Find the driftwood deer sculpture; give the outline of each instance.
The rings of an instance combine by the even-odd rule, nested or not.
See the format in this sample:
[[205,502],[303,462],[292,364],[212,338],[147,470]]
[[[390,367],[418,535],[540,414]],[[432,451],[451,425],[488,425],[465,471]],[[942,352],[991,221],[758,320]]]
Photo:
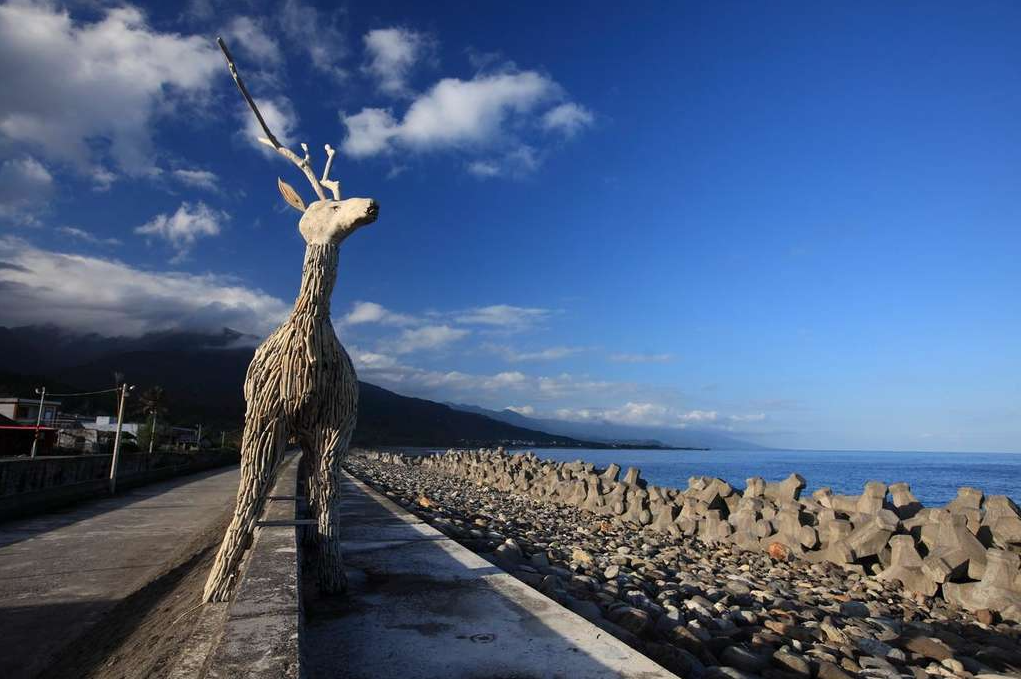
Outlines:
[[312,535],[316,551],[319,589],[325,593],[342,592],[346,584],[339,545],[338,523],[340,466],[356,422],[358,394],[357,377],[349,357],[337,339],[330,318],[330,301],[336,278],[339,244],[356,230],[376,220],[379,207],[373,199],[360,198],[341,199],[340,183],[328,178],[335,151],[326,144],[326,164],[320,179],[311,166],[307,144],[302,144],[303,159],[279,142],[267,125],[239,75],[233,59],[222,39],[217,40],[236,84],[266,136],[259,140],[293,162],[306,175],[318,199],[306,206],[294,189],[278,178],[278,187],[287,203],[302,213],[298,228],[307,243],[300,290],[289,318],[260,345],[247,371],[243,392],[247,403],[241,451],[241,478],[234,517],[226,532],[204,590],[204,601],[225,600],[230,594],[239,565],[290,436],[295,437],[303,450],[308,479],[307,496],[316,525]]

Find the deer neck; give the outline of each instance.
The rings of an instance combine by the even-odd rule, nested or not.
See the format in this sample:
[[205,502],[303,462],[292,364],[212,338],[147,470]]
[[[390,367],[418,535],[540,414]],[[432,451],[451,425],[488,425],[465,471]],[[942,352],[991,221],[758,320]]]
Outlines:
[[301,286],[292,314],[292,318],[311,318],[329,321],[330,315],[330,302],[336,279],[338,256],[338,244],[315,244],[311,243],[307,245],[303,266]]

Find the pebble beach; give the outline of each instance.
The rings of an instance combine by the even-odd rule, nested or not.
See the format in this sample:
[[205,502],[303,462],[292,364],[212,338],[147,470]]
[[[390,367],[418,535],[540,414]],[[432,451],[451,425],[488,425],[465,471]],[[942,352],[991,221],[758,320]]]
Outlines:
[[753,551],[722,543],[712,544],[692,536],[668,534],[575,507],[501,490],[446,473],[413,457],[362,453],[349,456],[346,466],[350,472],[451,537],[539,591],[683,677],[838,679],[845,677],[1021,677],[1021,626],[991,610],[967,611],[943,599],[910,591],[897,581],[825,561],[809,563],[784,550]]

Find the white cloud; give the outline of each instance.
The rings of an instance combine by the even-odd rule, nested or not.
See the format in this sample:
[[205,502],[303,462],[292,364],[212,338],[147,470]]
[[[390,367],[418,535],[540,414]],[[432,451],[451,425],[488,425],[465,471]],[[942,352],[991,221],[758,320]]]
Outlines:
[[150,27],[141,11],[129,5],[102,9],[98,21],[87,23],[73,20],[68,11],[48,3],[14,0],[0,6],[0,78],[5,92],[18,95],[0,97],[0,134],[51,159],[71,163],[86,175],[97,174],[101,178],[110,171],[102,166],[107,153],[120,170],[134,176],[150,173],[153,167],[152,120],[158,111],[171,111],[176,103],[207,90],[222,67],[222,60],[209,38],[160,32]]
[[371,370],[392,369],[398,366],[397,360],[388,355],[369,351],[360,350],[356,347],[351,346],[347,349],[354,365],[359,369]]
[[298,0],[286,0],[280,10],[278,17],[280,25],[290,44],[305,51],[310,58],[313,68],[337,82],[343,81],[347,76],[347,71],[339,64],[348,52],[347,40],[338,25],[343,12],[338,11],[331,13],[321,12],[315,7],[309,4],[304,4]]
[[0,288],[4,301],[4,323],[11,326],[59,322],[62,326],[73,330],[111,335],[139,336],[148,332],[180,329],[217,330],[227,326],[243,332],[263,336],[287,315],[290,305],[257,289],[249,288],[229,277],[211,274],[199,275],[170,271],[144,271],[117,260],[64,253],[35,248],[19,238],[0,238],[0,257],[7,266],[0,266]]
[[355,158],[374,155],[400,147],[421,151],[449,148],[489,147],[510,136],[506,126],[509,121],[527,116],[547,101],[562,96],[560,87],[556,82],[534,71],[522,72],[479,75],[468,81],[452,78],[442,79],[427,92],[415,99],[399,122],[387,110],[366,108],[356,115],[342,117],[349,133],[343,144],[344,151]]
[[764,421],[767,417],[765,413],[750,413],[752,414],[736,415],[727,416],[729,420],[735,422],[759,422]]
[[715,422],[718,418],[718,414],[716,411],[696,410],[693,410],[678,414],[678,419],[683,422]]
[[505,409],[516,413],[520,415],[527,416],[531,416],[535,414],[535,408],[529,405],[523,406],[507,406]]
[[684,428],[693,423],[706,424],[715,422],[719,416],[716,412],[701,410],[677,411],[665,405],[645,402],[629,402],[618,408],[560,408],[553,413],[556,418],[571,421],[592,421],[635,426],[660,426],[678,428]]
[[589,110],[578,104],[569,102],[560,105],[546,112],[542,118],[543,127],[548,130],[558,131],[568,137],[572,137],[585,128],[591,126],[594,121],[594,116]]
[[480,178],[489,178],[501,175],[501,168],[496,162],[479,160],[468,163],[467,168],[468,172]]
[[503,164],[507,172],[513,175],[523,175],[531,172],[537,168],[540,164],[540,159],[536,149],[527,145],[520,145],[503,156]]
[[488,378],[484,386],[491,389],[510,388],[522,385],[527,384],[529,379],[525,374],[517,371],[505,371],[494,375]]
[[[353,329],[357,326],[384,326],[402,328],[396,335],[385,336],[375,342],[377,349],[385,353],[401,355],[423,350],[441,349],[479,330],[487,331],[516,332],[526,329],[552,312],[546,309],[519,307],[508,305],[494,305],[450,312],[430,311],[417,315],[395,312],[375,302],[357,300],[348,312],[336,320],[337,327]],[[533,352],[519,352],[505,346],[488,344],[483,347],[512,361],[551,360],[569,355],[581,350],[571,347],[556,347]]]
[[58,232],[71,238],[79,240],[83,242],[95,245],[114,246],[122,245],[122,241],[116,238],[100,238],[89,232],[79,228],[66,226],[57,228]]
[[109,190],[112,185],[117,179],[117,175],[100,165],[92,165],[85,173],[92,179],[93,185],[93,190],[97,192],[103,192]]
[[523,144],[503,154],[485,159],[470,162],[467,166],[468,172],[482,179],[487,179],[499,176],[517,178],[526,176],[538,168],[541,163],[539,155],[535,148]]
[[468,335],[471,331],[461,328],[456,328],[445,325],[427,325],[421,327],[402,331],[398,337],[386,343],[389,350],[396,354],[406,354],[424,350],[434,350],[442,348]]
[[594,379],[586,376],[563,373],[556,375],[531,375],[518,371],[505,371],[492,374],[476,374],[457,371],[428,370],[401,363],[390,353],[361,351],[356,348],[350,351],[360,378],[404,394],[437,400],[484,404],[490,407],[503,407],[527,416],[544,416],[576,422],[607,422],[621,425],[666,427],[676,429],[697,428],[731,429],[719,421],[735,422],[748,421],[741,416],[723,418],[717,411],[701,409],[682,410],[659,402],[634,400],[617,407],[557,407],[541,412],[533,405],[502,406],[511,398],[534,402],[559,403],[582,400],[605,399],[608,395],[619,397],[644,390],[640,385]]
[[175,259],[179,260],[186,256],[198,238],[215,236],[220,233],[223,223],[229,216],[224,212],[211,209],[203,202],[194,203],[183,202],[172,215],[160,214],[145,224],[136,228],[134,233],[165,239],[177,252]]
[[5,160],[0,166],[0,218],[22,225],[38,225],[37,214],[45,209],[45,201],[52,193],[54,183],[52,175],[39,161],[29,155],[22,158]]
[[360,113],[350,116],[342,115],[342,119],[347,129],[348,133],[342,145],[343,151],[352,157],[365,157],[389,151],[391,138],[394,137],[399,126],[389,111],[377,108],[364,108]]
[[511,330],[521,330],[529,327],[549,317],[552,313],[549,309],[521,307],[501,304],[472,308],[456,314],[455,319],[458,323],[491,326]]
[[454,311],[429,311],[421,315],[417,315],[395,312],[375,302],[367,301],[356,301],[349,312],[340,319],[340,323],[346,325],[375,324],[395,326],[412,326],[450,324],[512,330],[523,330],[549,317],[553,313],[550,309],[525,307],[501,304],[470,308]]
[[[290,145],[298,124],[298,117],[291,102],[286,97],[278,96],[272,99],[255,98],[256,104],[266,123],[280,143],[286,146]],[[246,104],[240,104],[236,110],[244,126],[244,134],[249,143],[256,147],[268,157],[278,158],[289,163],[272,149],[257,140],[265,136],[265,133]]]
[[614,353],[609,356],[610,360],[615,362],[630,363],[662,363],[672,361],[674,357],[671,353],[660,353],[656,354],[644,353]]
[[486,344],[483,348],[502,357],[508,361],[515,362],[556,360],[572,356],[585,350],[580,347],[559,346],[533,351],[518,351],[511,347],[502,345]]
[[565,373],[553,376],[542,376],[535,378],[536,394],[535,399],[552,400],[589,395],[603,395],[615,391],[619,393],[633,389],[633,385],[623,383],[592,379],[584,376],[577,376]]
[[342,323],[346,325],[371,324],[394,325],[398,326],[415,324],[419,321],[411,316],[393,312],[379,304],[372,302],[359,301],[354,303],[352,310],[342,318]]
[[393,96],[407,96],[411,94],[407,81],[409,75],[414,66],[429,54],[435,44],[427,35],[402,27],[385,28],[369,31],[363,38],[368,61],[362,70],[376,79],[376,85],[381,92]]
[[172,171],[171,175],[178,181],[190,187],[213,191],[217,191],[219,178],[215,173],[209,171],[196,169],[177,169]]
[[216,14],[215,0],[188,0],[182,13],[185,18],[197,21],[203,21],[211,19]]
[[274,68],[280,65],[284,59],[278,42],[266,32],[261,21],[245,16],[238,16],[232,20],[224,31],[224,35],[228,38],[228,45],[236,45],[238,49],[251,57],[257,62],[256,66],[260,68]]
[[531,400],[546,401],[559,398],[601,396],[611,389],[621,393],[630,390],[634,385],[593,380],[564,373],[554,376],[533,376],[517,371],[506,371],[493,374],[476,374],[453,371],[428,370],[403,364],[387,353],[354,350],[349,352],[361,378],[376,384],[405,394],[442,400],[460,400],[464,402],[485,402],[497,399],[505,403],[506,394],[512,393]]

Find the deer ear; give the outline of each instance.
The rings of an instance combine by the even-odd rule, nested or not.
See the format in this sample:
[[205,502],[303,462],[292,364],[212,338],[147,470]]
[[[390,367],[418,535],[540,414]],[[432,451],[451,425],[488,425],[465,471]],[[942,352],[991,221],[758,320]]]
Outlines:
[[278,188],[285,201],[291,206],[301,212],[305,211],[306,207],[302,199],[296,191],[288,184],[278,177]]

